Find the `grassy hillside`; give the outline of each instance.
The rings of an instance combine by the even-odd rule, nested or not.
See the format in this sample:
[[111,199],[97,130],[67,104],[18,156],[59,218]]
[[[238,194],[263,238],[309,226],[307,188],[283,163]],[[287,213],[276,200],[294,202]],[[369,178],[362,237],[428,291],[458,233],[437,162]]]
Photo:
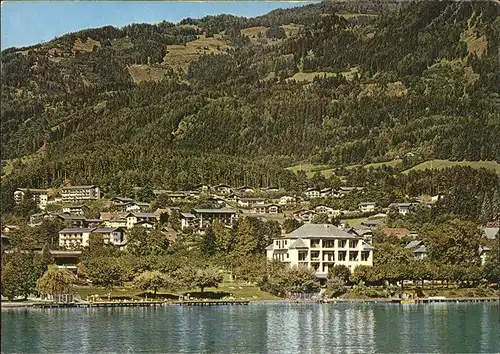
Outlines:
[[[157,25],[135,24],[119,29],[108,26],[68,34],[47,43],[26,48],[11,48],[2,52],[1,159],[9,161],[32,155],[45,145],[45,155],[24,165],[7,163],[9,175],[3,179],[2,187],[20,185],[36,187],[59,185],[67,178],[75,183],[96,183],[122,191],[141,184],[182,189],[200,183],[218,183],[267,185],[289,183],[290,171],[283,169],[297,161],[316,161],[325,175],[329,175],[328,166],[347,166],[394,160],[411,152],[421,159],[481,161],[500,161],[499,122],[497,109],[500,78],[498,70],[499,6],[491,2],[412,2],[392,12],[394,2],[384,1],[377,4],[362,1],[342,4],[329,2],[276,11],[254,19],[223,15],[185,20],[178,24],[163,22]],[[337,16],[338,12],[371,14],[380,16]],[[263,41],[254,38],[265,29]]]
[[468,166],[476,169],[483,168],[494,171],[500,175],[500,164],[495,161],[459,161],[439,160],[437,159],[435,160],[426,161],[415,166],[409,169],[402,172],[403,173],[407,173],[410,171],[416,171],[428,169],[441,169],[449,167],[458,166]]

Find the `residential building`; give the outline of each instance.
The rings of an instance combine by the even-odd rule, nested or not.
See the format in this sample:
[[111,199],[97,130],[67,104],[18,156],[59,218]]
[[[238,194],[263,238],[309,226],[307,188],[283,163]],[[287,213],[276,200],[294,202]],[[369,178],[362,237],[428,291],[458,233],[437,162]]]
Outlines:
[[321,189],[320,192],[320,197],[325,198],[332,196],[332,188],[328,187],[327,188]]
[[426,248],[423,242],[424,241],[414,240],[406,244],[405,248],[408,249],[412,251],[414,255],[416,260],[422,260],[426,258],[427,256]]
[[180,215],[181,228],[182,230],[189,227],[197,227],[198,225],[198,221],[195,215],[191,213],[187,213],[181,212]]
[[150,204],[145,202],[132,202],[132,203],[126,206],[125,210],[129,212],[146,212],[150,210]]
[[9,225],[7,224],[2,226],[2,232],[6,234],[7,234],[11,231],[15,230],[19,230],[20,228],[19,226],[15,225]]
[[287,195],[281,197],[278,203],[280,205],[288,205],[295,204],[297,200],[296,197]]
[[480,245],[478,249],[478,253],[481,260],[481,265],[484,265],[491,251],[491,250],[488,246]]
[[294,213],[294,218],[299,221],[306,223],[310,223],[315,215],[316,214],[314,211],[310,210],[301,210]]
[[239,196],[233,193],[229,195],[224,198],[226,202],[235,203],[240,203],[238,202],[242,199]]
[[90,210],[90,209],[88,206],[84,205],[73,205],[71,206],[64,206],[62,210],[65,214],[79,215],[83,216],[84,214]]
[[129,204],[134,202],[134,199],[126,197],[123,197],[117,196],[111,199],[111,205],[114,206],[119,206],[117,207],[124,206],[129,205]]
[[36,202],[38,207],[42,210],[44,210],[48,202],[48,189],[40,189],[22,188],[18,188],[14,193],[14,200],[16,204],[18,204],[24,199],[25,195],[29,191],[30,195],[31,193],[31,198]]
[[322,204],[321,204],[314,207],[313,210],[317,213],[327,214],[330,217],[337,217],[341,215],[341,211],[339,209],[335,209],[326,205]]
[[89,246],[89,242],[90,234],[93,233],[102,234],[105,243],[109,244],[110,243],[117,246],[123,246],[125,243],[125,236],[124,231],[120,228],[66,228],[59,231],[59,246],[69,248],[74,248],[85,247]]
[[232,192],[232,190],[230,186],[224,184],[220,184],[218,185],[213,187],[214,191],[221,194],[231,194]]
[[333,225],[327,224],[305,224],[284,237],[274,239],[272,244],[266,248],[267,256],[268,260],[278,260],[292,266],[296,266],[308,268],[314,270],[318,278],[325,279],[329,269],[335,265],[345,265],[352,271],[359,265],[373,266],[373,247],[361,237],[350,234]]
[[126,222],[126,228],[130,229],[134,227],[137,223],[144,221],[150,222],[154,225],[157,221],[156,217],[154,213],[129,213],[125,216]]
[[279,188],[275,186],[272,186],[268,187],[262,187],[259,189],[263,192],[266,192],[271,193],[278,192],[279,190]]
[[219,220],[227,225],[232,225],[233,220],[237,219],[237,214],[235,210],[229,209],[193,209],[192,213],[196,218],[199,222],[198,227],[202,229],[215,220]]
[[306,190],[305,194],[307,198],[311,199],[320,198],[321,196],[320,191],[318,189],[314,188],[310,188]]
[[202,184],[195,186],[194,189],[202,193],[208,193],[210,190],[210,186],[206,184]]
[[367,227],[372,229],[383,225],[385,224],[381,221],[371,220],[361,221],[361,226]]
[[358,205],[359,211],[363,213],[367,212],[371,212],[375,211],[377,204],[376,202],[363,202]]
[[258,214],[276,214],[280,213],[280,206],[276,204],[266,204],[260,205],[255,204],[252,210],[253,213]]
[[58,215],[50,212],[43,212],[39,213],[33,214],[30,216],[30,220],[28,225],[31,227],[39,226],[45,219],[52,220],[59,216]]
[[58,218],[62,221],[74,228],[83,228],[87,227],[86,217],[79,215],[62,214],[58,214],[57,217]]
[[360,191],[364,189],[363,187],[340,187],[339,189],[331,193],[334,198],[342,198],[346,195],[352,192],[356,191]]
[[264,198],[241,198],[238,202],[238,206],[244,208],[250,208],[255,206],[259,206],[265,205],[266,199]]
[[498,227],[485,227],[483,230],[483,237],[494,240],[495,239],[498,237],[500,237],[499,232],[500,228]]
[[63,202],[70,202],[91,200],[95,200],[100,199],[100,187],[93,185],[84,185],[82,186],[69,186],[61,188],[61,193]]
[[253,187],[249,186],[244,186],[239,188],[238,187],[238,192],[243,193],[254,193],[255,191],[255,189]]

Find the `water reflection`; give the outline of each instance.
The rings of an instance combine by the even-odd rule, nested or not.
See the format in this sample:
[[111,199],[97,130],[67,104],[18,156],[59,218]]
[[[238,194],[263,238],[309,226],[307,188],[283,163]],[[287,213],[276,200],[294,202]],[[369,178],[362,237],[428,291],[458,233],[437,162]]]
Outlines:
[[172,353],[191,352],[224,353],[231,352],[250,353],[303,353],[336,352],[348,353],[427,352],[461,353],[499,352],[499,304],[450,304],[412,305],[360,304],[284,304],[203,308],[187,307],[88,309],[53,309],[49,310],[19,309],[2,309],[2,352],[63,352],[67,353],[122,352],[168,352]]

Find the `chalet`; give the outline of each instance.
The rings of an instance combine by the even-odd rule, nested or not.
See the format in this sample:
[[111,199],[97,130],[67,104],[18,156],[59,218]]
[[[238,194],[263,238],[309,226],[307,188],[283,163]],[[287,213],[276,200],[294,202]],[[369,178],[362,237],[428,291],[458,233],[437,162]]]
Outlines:
[[375,211],[377,204],[376,202],[364,202],[358,204],[359,211],[364,213],[365,212],[370,212]]
[[412,251],[414,255],[416,260],[422,260],[426,258],[427,256],[426,248],[423,242],[424,241],[414,240],[406,244],[405,248],[408,249]]
[[40,213],[38,213],[30,215],[30,220],[28,226],[34,227],[39,225],[45,220],[53,220],[58,217],[58,215],[50,212],[43,211]]
[[173,202],[188,201],[192,198],[191,195],[190,195],[185,192],[169,192],[171,193],[167,193],[168,198],[172,200]]
[[260,206],[265,205],[266,199],[264,198],[241,198],[238,202],[238,206],[244,208],[250,208],[256,206]]
[[306,197],[310,199],[319,198],[321,197],[320,191],[318,189],[314,188],[308,188],[305,193]]
[[124,231],[120,228],[63,228],[59,233],[59,246],[62,247],[72,248],[85,247],[89,245],[90,234],[93,233],[102,234],[105,244],[112,244],[118,246],[123,246],[125,242],[125,238]]
[[194,189],[202,193],[208,193],[210,190],[210,186],[206,184],[200,184],[196,186],[195,185]]
[[259,205],[255,204],[253,208],[252,212],[256,214],[278,214],[280,211],[280,206],[276,204],[267,204]]
[[381,221],[371,220],[366,220],[368,221],[363,221],[361,222],[361,226],[364,226],[370,228],[376,228],[385,224]]
[[220,184],[218,185],[213,187],[214,191],[221,194],[231,194],[232,192],[232,190],[230,186],[224,184]]
[[225,201],[228,202],[235,203],[239,203],[240,199],[241,200],[239,196],[235,194],[231,194],[226,197],[225,196]]
[[91,209],[87,206],[83,204],[84,205],[78,205],[64,206],[62,210],[64,214],[80,215],[84,216],[83,215]]
[[321,189],[320,192],[320,197],[325,198],[332,196],[332,188],[328,187],[327,188]]
[[71,225],[71,227],[76,228],[85,228],[87,225],[86,219],[84,216],[78,215],[63,214],[59,214],[58,213],[57,218],[67,224]]
[[181,212],[180,215],[181,229],[184,229],[190,227],[194,227],[198,226],[197,221],[198,221],[195,215],[191,213],[189,213]]
[[306,223],[310,223],[315,214],[315,212],[311,210],[301,210],[294,213],[294,218],[299,221]]
[[326,205],[322,204],[316,206],[312,209],[317,213],[321,213],[326,214],[330,217],[336,217],[341,215],[341,211],[339,209],[335,209]]
[[255,193],[255,189],[253,187],[249,186],[244,186],[237,189],[237,191],[241,193]]
[[131,204],[127,205],[125,210],[129,212],[146,212],[150,210],[150,204],[145,202],[132,202]]
[[128,205],[134,202],[134,199],[126,197],[123,197],[117,196],[113,198],[112,198],[110,202],[112,206],[123,206]]
[[99,226],[104,222],[100,219],[85,219],[85,224],[86,222],[87,227],[91,228],[92,227],[97,227]]
[[363,227],[351,227],[343,230],[347,232],[347,233],[361,237],[365,240],[371,242],[373,237],[373,230],[369,228]]
[[342,198],[346,195],[351,193],[352,192],[356,191],[360,191],[364,189],[363,187],[340,187],[339,189],[333,192],[332,191],[332,196],[336,198]]
[[126,228],[130,229],[134,227],[135,225],[136,224],[143,221],[147,221],[153,223],[153,225],[155,224],[157,220],[155,214],[151,213],[140,213],[130,212],[132,213],[128,213],[125,217],[126,221]]
[[84,185],[82,186],[69,186],[61,188],[61,194],[63,202],[70,202],[91,200],[95,200],[100,199],[100,187],[93,185]]
[[275,186],[272,186],[268,187],[264,187],[260,188],[262,192],[270,192],[268,193],[278,192],[279,190],[279,188]]
[[235,210],[229,209],[193,209],[192,214],[195,216],[199,223],[198,226],[201,229],[205,228],[209,224],[214,220],[218,220],[222,222],[227,225],[232,225],[233,220],[237,219],[237,214]]
[[148,220],[142,220],[137,222],[132,226],[135,227],[143,227],[147,229],[153,229],[155,225],[155,222]]
[[295,204],[297,200],[296,197],[287,195],[280,197],[278,204],[281,205],[288,205]]
[[154,196],[157,197],[163,194],[166,194],[174,192],[171,190],[155,189],[154,189],[153,192]]
[[22,188],[18,188],[14,193],[14,200],[16,204],[21,203],[25,196],[29,192],[31,194],[31,198],[36,202],[38,207],[42,210],[44,210],[48,202],[48,195],[49,189],[38,189]]
[[15,230],[19,230],[20,228],[19,226],[15,225],[4,225],[2,228],[2,232],[6,234],[7,234],[11,231]]

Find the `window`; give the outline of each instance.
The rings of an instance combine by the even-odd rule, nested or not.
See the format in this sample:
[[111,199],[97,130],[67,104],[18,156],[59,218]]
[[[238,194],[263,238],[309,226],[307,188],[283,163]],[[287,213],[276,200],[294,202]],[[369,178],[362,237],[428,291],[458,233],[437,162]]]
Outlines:
[[349,248],[357,248],[358,240],[349,240]]
[[361,252],[361,261],[368,261],[369,255],[370,252],[366,251],[362,251],[364,252]]
[[320,240],[314,240],[314,239],[310,241],[311,243],[311,248],[319,248],[320,246]]
[[285,240],[284,243],[285,246],[287,246],[287,240]]
[[346,253],[348,252],[344,251],[339,251],[338,254],[338,261],[345,261],[346,259]]
[[346,244],[346,240],[339,240],[338,242],[339,246],[337,247],[341,248],[345,248]]
[[349,261],[356,261],[358,256],[358,252],[351,252],[353,251],[349,252]]
[[324,248],[334,248],[335,246],[335,241],[333,240],[324,240]]
[[289,254],[287,252],[286,256],[287,260],[289,258]]
[[300,261],[306,261],[307,257],[307,252],[299,252],[298,259]]

